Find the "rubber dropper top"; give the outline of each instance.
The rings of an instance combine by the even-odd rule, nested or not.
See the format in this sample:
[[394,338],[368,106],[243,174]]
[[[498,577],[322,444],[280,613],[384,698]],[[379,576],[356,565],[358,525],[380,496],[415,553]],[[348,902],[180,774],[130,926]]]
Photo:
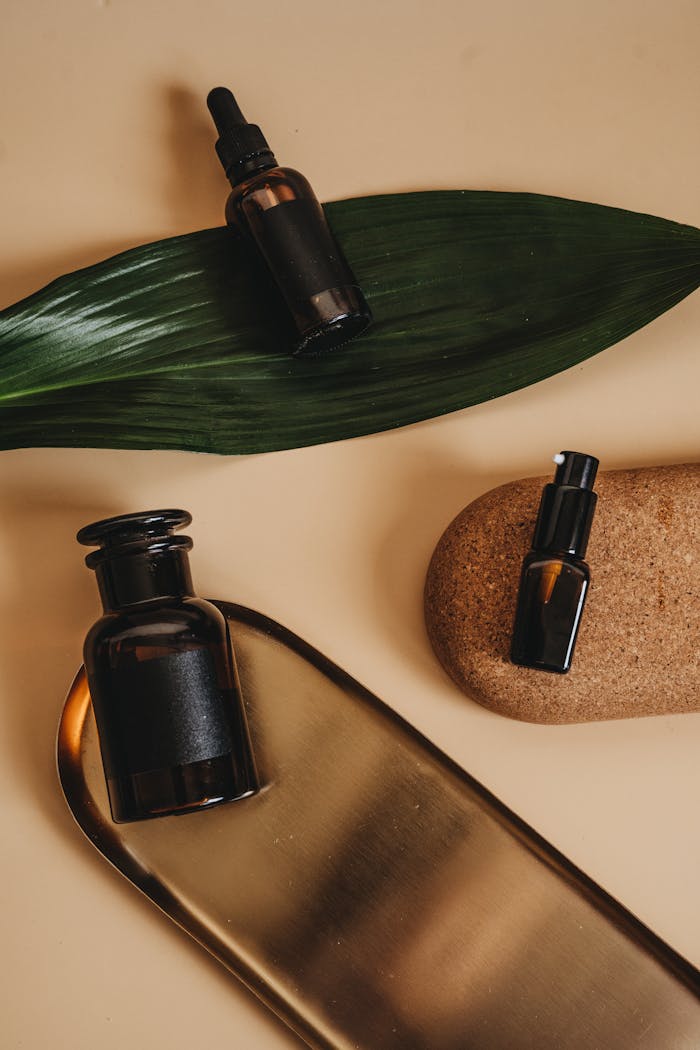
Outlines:
[[227,88],[217,87],[210,91],[207,98],[207,104],[219,134],[223,134],[233,128],[238,127],[247,123],[231,91]]
[[219,135],[216,145],[216,150],[227,176],[234,186],[256,171],[278,166],[277,162],[259,126],[247,122],[232,92],[226,87],[216,87],[210,91],[207,97],[207,104]]

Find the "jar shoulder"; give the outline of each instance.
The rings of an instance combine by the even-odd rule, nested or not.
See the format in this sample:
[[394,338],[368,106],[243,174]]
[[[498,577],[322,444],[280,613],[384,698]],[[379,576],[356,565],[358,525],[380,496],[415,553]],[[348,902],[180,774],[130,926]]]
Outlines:
[[86,653],[109,643],[124,644],[130,641],[135,644],[142,640],[186,638],[193,639],[200,637],[203,641],[220,640],[226,636],[226,621],[219,609],[211,603],[203,599],[193,597],[166,602],[149,602],[108,613],[95,622],[86,636],[84,649]]

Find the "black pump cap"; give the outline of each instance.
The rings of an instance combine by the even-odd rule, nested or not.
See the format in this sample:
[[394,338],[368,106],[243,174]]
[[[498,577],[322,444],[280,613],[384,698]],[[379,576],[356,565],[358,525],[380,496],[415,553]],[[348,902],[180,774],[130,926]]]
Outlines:
[[558,485],[569,485],[592,490],[599,464],[598,459],[586,454],[569,451],[559,452],[553,459],[557,466],[554,479],[554,483]]
[[534,550],[551,553],[567,553],[581,558],[585,555],[597,499],[597,495],[592,490],[599,463],[595,457],[578,452],[564,451],[553,457],[557,466],[553,483],[547,484],[543,491],[532,546]]
[[206,101],[219,135],[216,150],[227,176],[233,185],[244,180],[251,172],[276,166],[277,162],[260,128],[256,125],[247,123],[231,91],[223,87],[218,87],[211,90]]

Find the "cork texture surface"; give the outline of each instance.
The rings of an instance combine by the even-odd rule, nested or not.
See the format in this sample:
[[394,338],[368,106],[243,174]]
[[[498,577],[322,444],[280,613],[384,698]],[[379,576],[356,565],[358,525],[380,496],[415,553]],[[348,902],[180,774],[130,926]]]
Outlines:
[[426,624],[431,643],[443,667],[466,694],[497,713],[530,722],[565,723],[700,711],[700,553],[697,548],[700,511],[700,468],[699,464],[600,472],[596,485],[599,499],[587,554],[592,579],[570,671],[565,676],[516,666],[508,658],[522,558],[529,549],[545,477],[520,480],[492,490],[466,507],[451,523],[437,545],[429,567],[425,591]]

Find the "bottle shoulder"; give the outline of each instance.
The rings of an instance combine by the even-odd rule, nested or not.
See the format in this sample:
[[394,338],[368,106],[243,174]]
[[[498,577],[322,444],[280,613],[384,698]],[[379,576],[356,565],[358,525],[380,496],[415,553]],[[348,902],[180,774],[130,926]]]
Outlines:
[[303,174],[294,169],[285,167],[276,167],[255,173],[234,187],[229,195],[226,206],[226,220],[230,222],[242,208],[248,212],[251,208],[263,211],[281,204],[301,200],[309,200],[316,201],[316,197],[309,181]]
[[549,568],[558,567],[560,571],[566,571],[586,579],[590,579],[590,568],[588,564],[583,558],[565,553],[553,553],[530,550],[523,560],[523,571],[534,572],[545,571]]
[[106,613],[93,624],[85,638],[85,649],[92,648],[111,641],[117,642],[157,636],[198,635],[224,634],[226,629],[225,619],[219,609],[211,603],[198,597],[188,597],[174,600],[145,602]]
[[277,166],[272,168],[263,169],[254,173],[233,188],[232,194],[240,194],[252,189],[267,185],[274,188],[285,184],[310,189],[309,180],[299,171],[290,167],[282,166]]

